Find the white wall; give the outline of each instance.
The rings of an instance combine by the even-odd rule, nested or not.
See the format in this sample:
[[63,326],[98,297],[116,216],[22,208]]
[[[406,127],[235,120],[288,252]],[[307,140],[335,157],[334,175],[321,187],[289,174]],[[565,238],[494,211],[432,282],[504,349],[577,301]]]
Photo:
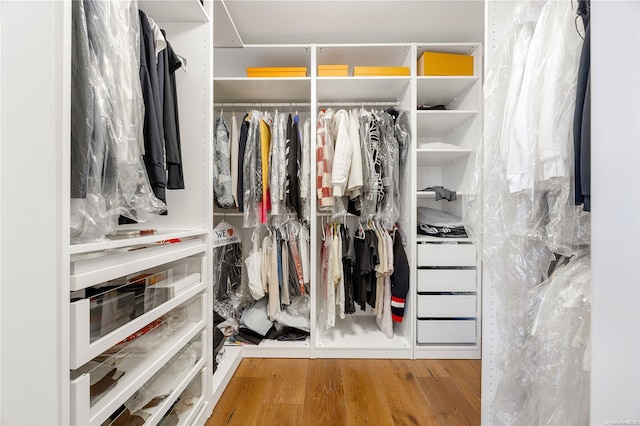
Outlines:
[[628,0],[622,1],[592,0],[592,34],[591,50],[592,124],[592,326],[591,422],[594,426],[629,420],[640,425],[640,25],[640,2]]
[[65,400],[64,385],[68,386],[68,368],[66,378],[59,348],[64,346],[69,324],[62,324],[59,312],[63,295],[63,247],[68,230],[68,208],[62,206],[63,184],[64,165],[68,165],[62,147],[63,138],[69,136],[68,113],[64,119],[63,111],[68,110],[68,82],[63,81],[63,68],[69,66],[70,2],[54,1],[1,1],[1,10],[1,119],[0,168],[1,224],[0,251],[2,255],[0,274],[1,289],[0,314],[2,346],[0,370],[1,374],[0,424],[39,425],[65,424],[68,420],[60,409]]

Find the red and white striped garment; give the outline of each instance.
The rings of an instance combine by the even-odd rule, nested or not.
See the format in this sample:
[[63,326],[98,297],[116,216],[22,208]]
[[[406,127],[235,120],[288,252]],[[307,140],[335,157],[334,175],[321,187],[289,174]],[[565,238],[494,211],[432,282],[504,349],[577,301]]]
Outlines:
[[334,205],[333,190],[331,181],[332,173],[333,146],[328,125],[332,118],[333,114],[333,110],[329,109],[319,113],[317,123],[316,170],[316,184],[318,200],[318,209],[328,209]]

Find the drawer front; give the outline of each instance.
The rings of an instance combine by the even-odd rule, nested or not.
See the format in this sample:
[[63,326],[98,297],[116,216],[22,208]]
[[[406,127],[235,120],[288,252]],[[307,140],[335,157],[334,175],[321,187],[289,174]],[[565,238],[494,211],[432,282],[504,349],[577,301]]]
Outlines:
[[449,344],[476,343],[476,320],[418,320],[417,329],[417,343],[428,343]]
[[418,295],[418,318],[447,318],[470,317],[476,317],[476,295]]
[[417,284],[418,292],[476,292],[476,270],[453,270],[430,269],[428,270],[417,270]]
[[476,266],[476,252],[473,244],[450,244],[450,243],[436,244],[426,243],[418,245],[417,262],[418,266]]

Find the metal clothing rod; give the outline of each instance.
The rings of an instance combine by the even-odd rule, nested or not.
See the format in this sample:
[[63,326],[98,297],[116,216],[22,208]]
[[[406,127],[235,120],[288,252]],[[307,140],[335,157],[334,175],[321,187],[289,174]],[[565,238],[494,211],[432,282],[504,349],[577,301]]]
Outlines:
[[380,102],[378,101],[375,102],[371,101],[364,101],[360,102],[354,101],[347,101],[343,102],[318,102],[318,105],[325,106],[399,106],[401,102],[397,101]]
[[291,102],[238,102],[214,102],[214,108],[235,107],[299,107],[308,107],[312,104],[309,103]]

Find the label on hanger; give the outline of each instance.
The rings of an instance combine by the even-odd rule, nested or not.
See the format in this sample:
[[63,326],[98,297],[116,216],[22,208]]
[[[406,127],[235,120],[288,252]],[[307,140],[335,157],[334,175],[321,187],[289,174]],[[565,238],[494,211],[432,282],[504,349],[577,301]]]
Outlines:
[[240,233],[237,228],[227,222],[223,221],[214,228],[213,233],[212,243],[214,248],[222,246],[236,243],[240,243]]

